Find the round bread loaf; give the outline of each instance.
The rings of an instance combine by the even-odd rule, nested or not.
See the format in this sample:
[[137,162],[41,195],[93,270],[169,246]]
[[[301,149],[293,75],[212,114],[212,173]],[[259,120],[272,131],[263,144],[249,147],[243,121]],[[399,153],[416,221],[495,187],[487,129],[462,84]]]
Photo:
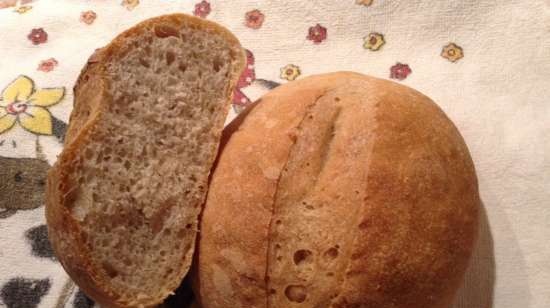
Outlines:
[[226,130],[226,140],[213,173],[202,220],[195,272],[195,292],[204,308],[239,307],[278,307],[442,308],[449,306],[464,274],[476,238],[478,210],[480,203],[474,167],[467,148],[457,129],[436,104],[419,92],[395,83],[349,72],[340,72],[310,77],[281,86],[261,98],[259,103]]

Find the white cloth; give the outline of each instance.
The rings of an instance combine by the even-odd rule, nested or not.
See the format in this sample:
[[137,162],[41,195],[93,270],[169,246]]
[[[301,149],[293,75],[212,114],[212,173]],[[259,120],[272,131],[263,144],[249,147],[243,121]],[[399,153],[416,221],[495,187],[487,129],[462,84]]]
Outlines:
[[[390,68],[398,62],[407,65],[412,71],[405,79],[396,81],[421,91],[439,104],[458,127],[467,142],[476,166],[484,208],[479,246],[454,308],[546,308],[550,301],[550,123],[550,2],[546,0],[464,0],[458,1],[380,0],[367,1],[341,0],[292,1],[210,0],[211,11],[205,18],[221,23],[236,34],[244,47],[253,53],[256,78],[280,82],[291,82],[281,78],[281,69],[292,63],[296,67],[292,73],[300,78],[312,74],[341,70],[350,70],[384,78],[390,78]],[[72,87],[82,67],[94,49],[105,45],[118,33],[139,21],[155,15],[175,12],[192,13],[198,1],[142,0],[136,7],[123,6],[119,1],[81,0],[41,0],[0,9],[0,88],[4,88],[20,75],[29,76],[36,89],[65,87],[65,98],[47,108],[52,116],[67,123],[72,106]],[[55,307],[66,280],[62,269],[56,261],[39,259],[31,255],[23,233],[33,226],[44,223],[43,208],[20,212],[0,221],[0,288],[16,275],[38,279],[51,278],[51,286],[38,307]],[[12,128],[0,134],[0,157],[44,157],[51,165],[62,148],[56,135],[37,136],[16,122]],[[452,42],[462,48],[463,58],[453,62],[441,56],[442,48]],[[245,25],[245,13],[257,9],[266,17],[258,30]],[[370,33],[382,34],[385,44],[375,51],[363,47],[364,40]],[[35,46],[27,37],[32,28],[43,28],[48,35],[47,42]],[[241,91],[253,101],[267,89],[253,82]],[[54,57],[58,63],[49,73],[37,70],[40,61]],[[326,40],[318,33],[307,39],[309,28],[317,24],[327,29]],[[98,17],[90,24],[80,21],[81,12],[93,10]],[[22,15],[13,11],[22,6],[33,7]],[[9,6],[12,1],[0,0],[0,7]],[[0,306],[8,304],[0,296]],[[37,151],[37,138],[42,150]]]

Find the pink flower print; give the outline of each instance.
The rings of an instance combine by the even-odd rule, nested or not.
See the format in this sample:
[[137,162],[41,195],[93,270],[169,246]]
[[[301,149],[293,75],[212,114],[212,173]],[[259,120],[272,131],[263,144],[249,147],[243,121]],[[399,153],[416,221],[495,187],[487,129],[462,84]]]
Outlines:
[[254,66],[255,60],[254,55],[250,51],[245,49],[246,55],[246,65],[245,69],[241,74],[233,94],[233,104],[238,105],[246,105],[250,103],[250,99],[241,91],[241,89],[250,85],[256,79],[255,74],[255,70]]
[[15,6],[17,4],[17,0],[0,0],[0,9],[11,7]]
[[97,16],[97,15],[94,11],[88,10],[90,11],[85,11],[81,13],[80,17],[80,21],[88,25],[91,25],[95,20]]
[[245,14],[245,25],[250,28],[255,29],[259,29],[262,25],[266,16],[257,9],[254,10],[250,11]]
[[195,8],[193,14],[202,18],[206,18],[207,16],[211,11],[211,6],[209,2],[205,0],[203,0],[195,5]]
[[403,64],[398,62],[390,68],[390,78],[394,79],[403,80],[410,74],[412,73],[412,71],[408,64]]
[[253,55],[249,50],[245,50],[246,54],[246,66],[244,71],[242,72],[240,77],[237,83],[237,88],[242,88],[250,85],[255,79],[255,73],[254,66],[255,60]]
[[42,44],[47,42],[48,34],[42,29],[44,28],[36,28],[31,30],[27,37],[34,45]]
[[312,41],[316,44],[318,44],[325,40],[327,37],[327,29],[319,24],[315,25],[317,26],[311,27],[309,29],[307,39]]
[[45,72],[49,72],[53,70],[58,64],[58,61],[54,58],[48,58],[50,59],[42,60],[38,66],[37,70]]

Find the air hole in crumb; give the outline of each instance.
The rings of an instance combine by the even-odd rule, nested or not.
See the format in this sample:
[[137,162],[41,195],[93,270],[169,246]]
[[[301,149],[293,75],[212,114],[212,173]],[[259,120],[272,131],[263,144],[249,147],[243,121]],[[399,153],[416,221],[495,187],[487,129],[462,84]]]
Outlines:
[[213,64],[213,68],[215,72],[219,72],[221,67],[223,64],[222,60],[220,58],[216,57],[213,61],[212,66]]
[[124,258],[123,261],[124,265],[129,266],[133,265],[132,264],[131,260],[127,258]]
[[143,67],[150,68],[150,63],[146,60],[143,58],[139,58],[138,60],[139,62]]
[[333,272],[329,272],[325,275],[329,277],[335,276],[334,275],[334,273]]
[[102,265],[103,269],[105,270],[107,274],[110,278],[114,278],[114,277],[118,276],[118,272],[111,264],[107,262],[103,262]]
[[270,293],[271,295],[276,294],[276,290],[274,289],[270,289]]
[[187,69],[187,65],[185,63],[181,63],[178,65],[178,69],[182,72],[185,72]]
[[369,224],[367,220],[365,220],[361,222],[358,227],[359,227],[359,229],[363,230],[368,228]]
[[301,285],[290,285],[285,288],[285,295],[288,299],[288,300],[292,302],[301,303],[305,301],[307,297],[307,291],[305,287]]
[[332,247],[325,251],[324,255],[326,259],[332,260],[338,257],[339,251],[338,253],[338,248],[334,247]]
[[296,251],[293,256],[294,263],[297,265],[306,264],[311,263],[312,259],[312,252],[309,250],[305,249],[301,249]]
[[277,256],[276,259],[278,261],[282,261],[282,256]]
[[166,59],[166,61],[167,65],[171,65],[174,61],[175,60],[175,56],[174,52],[170,51],[167,51],[165,55]]
[[145,52],[149,57],[152,53],[152,48],[149,46],[145,46],[144,51],[145,49]]
[[187,229],[191,229],[192,228],[192,224],[188,224],[184,227]]
[[314,206],[309,204],[307,206],[306,204],[306,209],[313,210],[314,208]]
[[335,96],[334,101],[339,102],[340,100],[340,98],[339,97],[336,97]]
[[127,160],[124,162],[124,166],[126,170],[130,169],[131,166],[131,162]]
[[282,221],[281,220],[277,220],[274,222],[278,225],[282,223]]
[[88,160],[92,158],[93,156],[93,150],[89,148],[88,147],[85,151],[85,158]]
[[168,106],[167,109],[168,110],[174,110],[178,104],[178,102],[176,101],[171,101]]
[[164,257],[166,255],[166,251],[162,250],[159,252],[160,256]]
[[154,27],[154,32],[157,37],[161,38],[165,38],[171,36],[177,37],[178,35],[178,30],[172,27],[165,25],[158,25]]

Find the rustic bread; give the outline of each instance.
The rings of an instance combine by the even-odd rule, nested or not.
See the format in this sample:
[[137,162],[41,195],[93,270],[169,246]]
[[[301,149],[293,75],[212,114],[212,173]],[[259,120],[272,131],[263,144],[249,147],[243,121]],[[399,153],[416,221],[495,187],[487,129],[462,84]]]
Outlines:
[[181,14],[173,14],[147,20],[126,31],[92,56],[83,70],[75,87],[75,105],[71,116],[63,151],[48,177],[46,213],[50,240],[61,263],[72,278],[88,295],[106,307],[148,307],[159,303],[177,287],[189,269],[194,248],[199,213],[206,194],[208,177],[215,157],[233,89],[245,63],[244,53],[238,41],[229,31],[214,23]]
[[476,238],[479,201],[477,182],[473,164],[464,141],[453,124],[429,98],[405,86],[355,73],[341,72],[310,77],[284,85],[266,94],[251,111],[233,126],[213,172],[201,223],[194,281],[195,293],[204,308],[239,307],[277,307],[443,308],[449,306],[462,278]]

